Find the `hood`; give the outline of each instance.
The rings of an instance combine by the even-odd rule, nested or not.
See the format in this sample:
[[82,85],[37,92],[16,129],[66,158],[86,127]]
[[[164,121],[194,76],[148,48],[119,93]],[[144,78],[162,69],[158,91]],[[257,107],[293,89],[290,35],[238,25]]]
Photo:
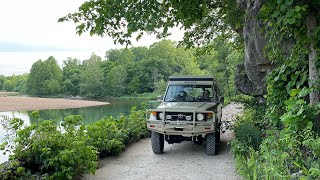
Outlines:
[[175,110],[194,110],[203,111],[207,110],[212,107],[216,105],[216,103],[210,102],[211,103],[205,102],[162,102],[158,107],[157,109]]

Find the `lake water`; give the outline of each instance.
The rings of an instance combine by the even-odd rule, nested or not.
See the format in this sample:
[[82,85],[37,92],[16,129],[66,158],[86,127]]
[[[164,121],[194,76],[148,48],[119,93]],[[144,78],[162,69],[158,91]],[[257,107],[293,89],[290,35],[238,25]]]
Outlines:
[[[110,103],[109,105],[89,107],[69,109],[49,110],[40,110],[39,112],[42,119],[50,120],[49,119],[61,121],[65,117],[72,115],[83,115],[83,124],[90,124],[104,117],[112,116],[116,117],[121,114],[128,114],[133,106],[140,108],[142,102],[147,102],[151,109],[155,107],[159,104],[157,101],[150,101],[138,99],[126,99],[115,98],[111,99],[104,99],[102,100]],[[10,118],[17,117],[15,118],[20,118],[24,121],[24,125],[29,125],[38,121],[31,116],[32,111],[13,111],[11,112],[0,112],[0,116],[2,115],[6,116]],[[7,133],[0,124],[0,144],[2,139],[3,139]],[[0,164],[8,159],[8,155],[4,155],[0,150]]]

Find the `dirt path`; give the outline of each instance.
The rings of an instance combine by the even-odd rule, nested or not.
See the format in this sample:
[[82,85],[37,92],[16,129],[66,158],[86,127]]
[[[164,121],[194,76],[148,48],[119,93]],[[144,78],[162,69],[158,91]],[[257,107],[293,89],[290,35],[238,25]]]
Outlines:
[[[164,153],[160,155],[157,155],[152,152],[151,146],[149,138],[141,140],[141,141],[130,146],[127,150],[116,157],[109,157],[100,161],[99,164],[99,169],[97,170],[95,175],[87,175],[82,179],[102,179],[125,180],[129,179],[136,180],[144,180],[148,179],[156,180],[160,179],[167,180],[191,180],[195,179],[200,180],[209,180],[242,179],[236,172],[233,158],[230,152],[230,148],[227,144],[233,137],[232,132],[228,131],[221,135],[221,142],[218,149],[218,155],[214,156],[206,156],[204,145],[196,145],[191,142],[184,142],[180,144],[169,145],[165,142]],[[238,114],[242,112],[242,105],[232,103],[223,108],[223,121],[232,121]]]

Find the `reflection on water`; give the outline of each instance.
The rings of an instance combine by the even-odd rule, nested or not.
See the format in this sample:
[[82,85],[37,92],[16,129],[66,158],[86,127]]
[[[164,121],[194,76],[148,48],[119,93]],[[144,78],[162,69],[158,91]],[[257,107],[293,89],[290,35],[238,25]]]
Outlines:
[[[109,116],[113,116],[115,117],[122,113],[127,114],[129,113],[132,106],[136,106],[136,107],[140,108],[142,102],[144,102],[147,100],[131,99],[117,99],[104,99],[103,101],[111,102],[109,105],[90,107],[79,108],[71,109],[49,110],[41,110],[39,111],[41,119],[52,120],[56,120],[61,121],[65,117],[71,115],[83,115],[83,124],[90,124],[104,117]],[[20,118],[24,121],[24,125],[30,125],[30,123],[37,123],[38,120],[33,118],[31,115],[32,111],[14,111],[12,112],[0,112],[0,115],[4,115],[10,118],[17,117],[15,118]],[[1,141],[7,133],[0,124],[0,143],[3,141]],[[8,159],[8,156],[3,155],[0,150],[0,164]],[[156,107],[159,103],[155,101],[149,101],[148,103],[151,109],[152,108]]]

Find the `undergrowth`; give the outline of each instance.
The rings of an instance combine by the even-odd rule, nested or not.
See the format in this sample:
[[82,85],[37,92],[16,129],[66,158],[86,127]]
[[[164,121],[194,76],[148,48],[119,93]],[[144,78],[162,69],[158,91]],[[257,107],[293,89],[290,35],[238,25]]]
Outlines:
[[23,127],[23,120],[15,118],[11,119],[8,128],[12,131],[16,131],[14,140],[8,138],[0,147],[0,149],[10,154],[9,161],[0,166],[0,179],[73,179],[84,174],[93,174],[97,167],[99,156],[105,156],[114,155],[122,151],[129,143],[150,135],[146,128],[145,113],[146,106],[144,103],[141,110],[137,110],[134,106],[128,116],[121,115],[117,118],[111,117],[106,117],[92,124],[86,126],[82,124],[82,116],[74,115],[66,117],[62,122],[58,123],[51,120],[42,120],[37,112],[32,113],[35,118],[40,118],[39,123],[33,124],[27,127]]

